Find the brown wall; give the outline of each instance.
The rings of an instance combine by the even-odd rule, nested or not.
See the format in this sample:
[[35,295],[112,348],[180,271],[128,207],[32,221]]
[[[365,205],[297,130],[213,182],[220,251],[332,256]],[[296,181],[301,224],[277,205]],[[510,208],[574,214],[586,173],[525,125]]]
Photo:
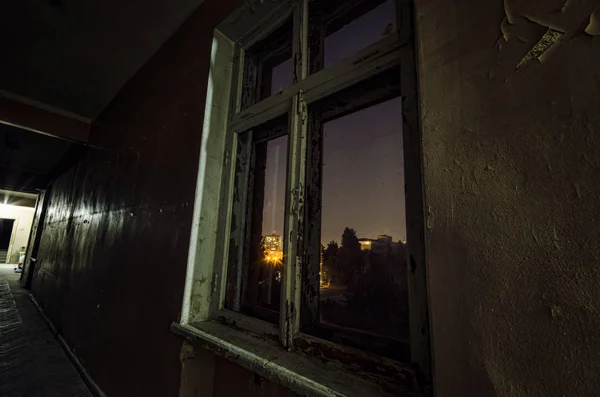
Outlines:
[[108,396],[177,396],[180,383],[179,355],[182,339],[171,334],[168,327],[179,317],[187,257],[213,29],[240,1],[213,0],[204,2],[180,29],[123,89],[93,125],[90,136],[90,148],[76,164],[54,182],[39,252],[39,267],[33,283],[33,292],[55,324],[101,388]]
[[185,343],[182,348],[181,354],[182,364],[182,371],[180,393],[180,397],[233,396],[256,397],[298,397],[298,395],[243,368],[222,357],[201,348],[197,348],[193,345]]
[[[600,36],[579,35],[560,42],[542,63],[536,60],[515,71],[516,66],[547,29],[517,17],[526,14],[530,19],[551,21],[555,28],[570,29],[588,22],[590,11],[582,8],[586,2],[568,2],[577,9],[561,9],[564,1],[499,0],[493,1],[470,0],[464,1],[416,0],[424,159],[433,337],[438,396],[596,396],[600,391],[600,265],[600,230],[598,219],[600,188]],[[505,2],[512,20],[508,30],[515,34],[505,41],[500,27],[505,14]]]

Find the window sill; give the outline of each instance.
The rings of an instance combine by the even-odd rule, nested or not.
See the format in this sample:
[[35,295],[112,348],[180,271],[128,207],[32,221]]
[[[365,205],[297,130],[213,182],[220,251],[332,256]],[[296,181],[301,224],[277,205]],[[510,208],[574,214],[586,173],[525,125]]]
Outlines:
[[416,382],[414,372],[407,368],[402,371],[404,378],[402,382],[378,374],[366,372],[358,365],[349,366],[315,355],[308,355],[298,351],[287,351],[275,340],[215,321],[209,321],[191,325],[174,323],[171,327],[172,332],[193,341],[194,343],[246,368],[303,396],[319,397],[346,396],[382,396],[408,396],[413,397],[424,396]]

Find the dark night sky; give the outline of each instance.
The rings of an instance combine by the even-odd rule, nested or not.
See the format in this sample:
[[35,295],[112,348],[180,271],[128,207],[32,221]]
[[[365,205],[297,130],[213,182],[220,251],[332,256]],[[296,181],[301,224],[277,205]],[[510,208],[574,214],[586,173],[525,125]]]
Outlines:
[[355,228],[358,236],[374,238],[379,234],[387,234],[396,239],[406,240],[405,222],[404,183],[401,102],[399,97],[332,121],[325,124],[322,206],[322,242],[326,243],[332,240],[340,241],[342,232],[346,226]]
[[[405,220],[401,101],[397,98],[329,122],[325,124],[323,192],[322,241],[324,245],[331,240],[340,241],[345,226],[356,228],[358,236],[374,238],[379,234],[389,234],[396,240],[406,240]],[[396,10],[394,1],[389,0],[326,38],[325,43],[325,67],[334,63],[379,40],[387,34],[395,31]],[[282,137],[269,142],[268,147],[263,226],[263,234],[283,234],[283,223],[287,153],[287,137]],[[289,60],[274,68],[272,82],[272,92],[275,93],[290,85],[291,75],[291,61]]]

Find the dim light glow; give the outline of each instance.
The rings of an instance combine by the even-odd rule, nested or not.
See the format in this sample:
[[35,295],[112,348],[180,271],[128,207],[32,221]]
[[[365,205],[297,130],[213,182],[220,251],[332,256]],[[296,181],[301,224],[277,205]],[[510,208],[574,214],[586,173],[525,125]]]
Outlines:
[[34,208],[30,207],[14,205],[12,204],[8,204],[0,203],[0,209],[4,209],[8,210],[17,208],[22,209],[27,209],[33,211],[34,211]]

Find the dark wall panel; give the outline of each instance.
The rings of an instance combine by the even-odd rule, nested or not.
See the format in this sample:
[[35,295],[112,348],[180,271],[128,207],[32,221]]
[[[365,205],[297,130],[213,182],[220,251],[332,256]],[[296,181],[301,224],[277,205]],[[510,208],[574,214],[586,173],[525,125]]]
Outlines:
[[33,283],[33,291],[51,319],[104,392],[111,396],[177,396],[180,380],[179,352],[182,340],[169,332],[170,323],[179,317],[183,288],[191,223],[212,36],[214,28],[240,1],[205,1],[179,30],[123,89],[93,125],[88,148],[81,158],[52,183],[52,192],[38,256],[39,262]]

